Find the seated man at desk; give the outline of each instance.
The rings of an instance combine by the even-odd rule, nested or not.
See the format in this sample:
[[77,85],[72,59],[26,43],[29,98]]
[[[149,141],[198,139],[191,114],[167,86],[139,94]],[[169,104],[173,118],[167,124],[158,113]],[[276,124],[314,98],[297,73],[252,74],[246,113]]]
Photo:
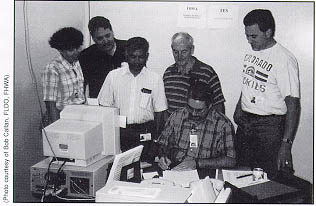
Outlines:
[[157,140],[159,147],[159,159],[158,166],[163,170],[171,168],[175,170],[187,170],[203,168],[211,169],[235,166],[235,152],[233,139],[234,133],[234,129],[230,120],[223,114],[211,107],[209,107],[209,96],[207,92],[207,85],[195,79],[191,79],[191,81],[188,96],[188,103],[186,107],[176,110],[169,118],[166,123],[163,131]]

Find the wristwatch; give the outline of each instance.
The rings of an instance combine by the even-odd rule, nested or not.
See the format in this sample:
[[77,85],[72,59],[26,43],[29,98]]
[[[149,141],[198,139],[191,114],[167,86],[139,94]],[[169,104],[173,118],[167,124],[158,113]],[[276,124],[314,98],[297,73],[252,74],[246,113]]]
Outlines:
[[291,145],[293,144],[293,141],[291,139],[287,138],[283,138],[282,141]]

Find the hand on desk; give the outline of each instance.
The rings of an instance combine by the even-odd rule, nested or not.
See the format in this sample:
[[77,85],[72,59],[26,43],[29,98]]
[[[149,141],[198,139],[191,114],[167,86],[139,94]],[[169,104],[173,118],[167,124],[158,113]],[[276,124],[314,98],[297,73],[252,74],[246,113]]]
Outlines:
[[166,156],[162,156],[159,160],[158,165],[162,170],[166,170],[169,169],[170,163],[171,165],[171,160],[167,157]]
[[291,151],[291,146],[285,143],[283,144],[282,142],[278,155],[278,170],[285,171],[283,172],[293,173],[293,167]]

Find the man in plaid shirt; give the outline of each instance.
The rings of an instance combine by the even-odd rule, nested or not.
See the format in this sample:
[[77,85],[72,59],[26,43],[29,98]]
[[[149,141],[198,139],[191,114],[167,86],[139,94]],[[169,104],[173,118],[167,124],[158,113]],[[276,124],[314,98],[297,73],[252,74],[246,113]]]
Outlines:
[[59,30],[53,34],[49,41],[50,46],[59,51],[59,55],[50,62],[45,68],[42,74],[43,96],[47,111],[46,119],[44,125],[52,123],[60,118],[60,112],[66,105],[73,104],[81,104],[85,102],[84,88],[83,86],[84,80],[80,65],[78,60],[78,56],[80,52],[83,41],[83,34],[78,30],[71,27],[66,27]]
[[233,139],[234,135],[234,129],[230,120],[223,114],[211,107],[209,109],[209,97],[206,84],[197,80],[191,79],[188,98],[188,103],[186,107],[176,110],[169,118],[166,123],[163,131],[157,140],[159,147],[159,167],[164,170],[173,168],[175,170],[187,170],[199,168],[206,168],[210,169],[214,168],[231,167],[235,167],[235,156],[236,156]]

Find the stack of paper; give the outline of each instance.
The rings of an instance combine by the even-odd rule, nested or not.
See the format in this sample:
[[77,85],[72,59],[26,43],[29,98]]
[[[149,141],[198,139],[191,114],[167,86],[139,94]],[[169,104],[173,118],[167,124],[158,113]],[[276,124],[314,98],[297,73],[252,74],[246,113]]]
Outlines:
[[224,181],[226,181],[230,183],[239,188],[240,188],[252,185],[259,184],[264,182],[268,182],[269,180],[267,177],[267,173],[264,172],[264,176],[263,179],[255,180],[253,180],[252,171],[238,170],[222,170],[223,176]]
[[192,193],[193,194],[189,197],[188,202],[193,203],[212,203],[215,201],[216,197],[215,188],[214,190],[213,184],[209,178],[210,177],[206,177],[206,178],[195,182],[191,184]]
[[166,179],[174,182],[175,184],[176,185],[184,187],[190,187],[190,183],[199,180],[199,178],[197,170],[181,171],[176,171],[166,170],[164,171],[163,172],[163,179]]
[[187,188],[182,188],[171,186],[156,184],[149,185],[129,182],[115,181],[109,182],[102,188],[96,192],[96,202],[123,202],[146,203],[185,203],[185,202],[191,194],[191,189]]
[[132,186],[115,186],[108,190],[108,193],[114,195],[122,195],[138,197],[149,198],[156,198],[160,192],[161,190],[161,188],[149,188],[135,187],[134,185]]

